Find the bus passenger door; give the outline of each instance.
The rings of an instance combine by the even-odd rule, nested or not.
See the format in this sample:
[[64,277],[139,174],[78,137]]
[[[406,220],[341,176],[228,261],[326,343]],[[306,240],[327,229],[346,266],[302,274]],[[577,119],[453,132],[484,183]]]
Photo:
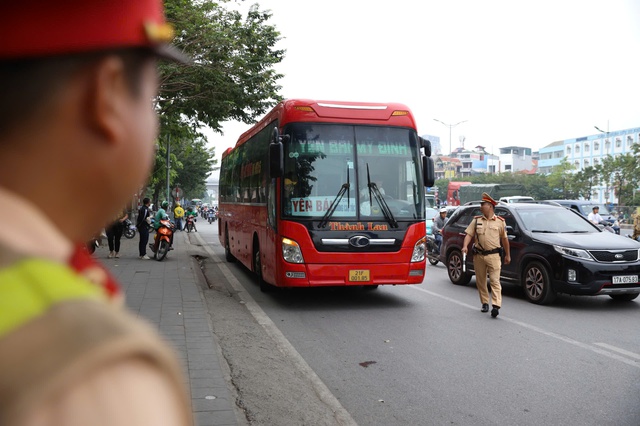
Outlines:
[[265,240],[261,244],[261,250],[263,254],[262,260],[263,270],[263,279],[272,284],[276,284],[276,267],[278,256],[276,251],[278,246],[277,241],[277,208],[278,204],[276,194],[276,185],[277,179],[272,178],[267,190],[267,214]]

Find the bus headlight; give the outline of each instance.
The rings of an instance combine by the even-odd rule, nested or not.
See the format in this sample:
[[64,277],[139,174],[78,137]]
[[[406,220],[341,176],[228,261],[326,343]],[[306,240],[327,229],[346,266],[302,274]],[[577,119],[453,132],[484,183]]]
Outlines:
[[414,247],[411,262],[419,262],[424,260],[427,250],[427,241],[426,236],[416,242],[415,246]]
[[287,238],[282,238],[282,252],[284,260],[290,263],[304,263],[304,261],[299,245],[294,241]]

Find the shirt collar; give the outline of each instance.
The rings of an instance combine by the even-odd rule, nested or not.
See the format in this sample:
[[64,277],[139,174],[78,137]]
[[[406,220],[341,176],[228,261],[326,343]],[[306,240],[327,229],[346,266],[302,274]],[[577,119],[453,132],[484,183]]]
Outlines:
[[0,205],[6,207],[0,211],[0,217],[5,225],[3,230],[0,234],[0,242],[5,245],[22,254],[49,259],[61,263],[67,263],[73,252],[73,244],[43,213],[39,211],[35,205],[29,201],[10,191],[0,187]]

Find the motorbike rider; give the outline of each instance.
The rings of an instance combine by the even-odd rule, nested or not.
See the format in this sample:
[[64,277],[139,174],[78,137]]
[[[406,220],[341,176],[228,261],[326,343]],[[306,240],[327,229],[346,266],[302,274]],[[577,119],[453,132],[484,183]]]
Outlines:
[[603,220],[603,219],[599,214],[599,206],[594,206],[591,213],[589,213],[588,218],[589,221],[596,225],[600,224]]
[[[166,210],[169,206],[168,200],[167,202],[166,200],[161,203],[161,207],[156,214],[154,220],[154,230],[157,231],[162,225],[161,222],[163,220],[170,220]],[[154,253],[156,252],[160,241],[158,237],[160,235],[156,232],[153,248]],[[172,233],[170,244],[172,247],[173,239],[173,235]]]
[[198,214],[194,209],[193,207],[189,207],[189,208],[186,214],[187,222],[188,222],[190,217],[192,218],[193,222],[193,228],[196,233],[197,231],[195,224],[196,219]]
[[435,238],[437,247],[439,253],[441,248],[442,242],[442,232],[441,232],[447,221],[446,215],[448,210],[442,207],[439,211],[439,215],[434,218],[433,225],[433,234]]

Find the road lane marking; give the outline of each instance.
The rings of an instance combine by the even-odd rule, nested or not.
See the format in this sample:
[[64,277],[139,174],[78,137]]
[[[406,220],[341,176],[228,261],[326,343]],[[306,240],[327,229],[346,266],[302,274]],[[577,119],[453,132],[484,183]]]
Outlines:
[[255,301],[233,274],[223,261],[204,240],[197,232],[195,236],[208,254],[218,261],[217,264],[223,274],[256,321],[260,324],[269,336],[273,339],[281,353],[285,356],[290,357],[299,370],[306,376],[319,397],[333,412],[338,424],[346,426],[357,426],[357,424],[346,409],[341,404],[293,346]]
[[[608,345],[604,343],[594,343],[594,345],[587,344],[553,332],[544,329],[537,326],[507,317],[501,314],[500,319],[541,334],[590,351],[624,363],[636,368],[640,368],[640,356],[631,352]],[[474,310],[478,310],[477,306],[471,305],[420,287],[412,286],[407,286],[407,288],[423,292],[437,298]],[[638,359],[638,361],[619,355],[623,354],[629,357]]]
[[593,343],[596,345],[627,356],[633,358],[640,360],[640,355],[630,351],[610,345],[606,343],[602,343],[598,342],[599,343]]

